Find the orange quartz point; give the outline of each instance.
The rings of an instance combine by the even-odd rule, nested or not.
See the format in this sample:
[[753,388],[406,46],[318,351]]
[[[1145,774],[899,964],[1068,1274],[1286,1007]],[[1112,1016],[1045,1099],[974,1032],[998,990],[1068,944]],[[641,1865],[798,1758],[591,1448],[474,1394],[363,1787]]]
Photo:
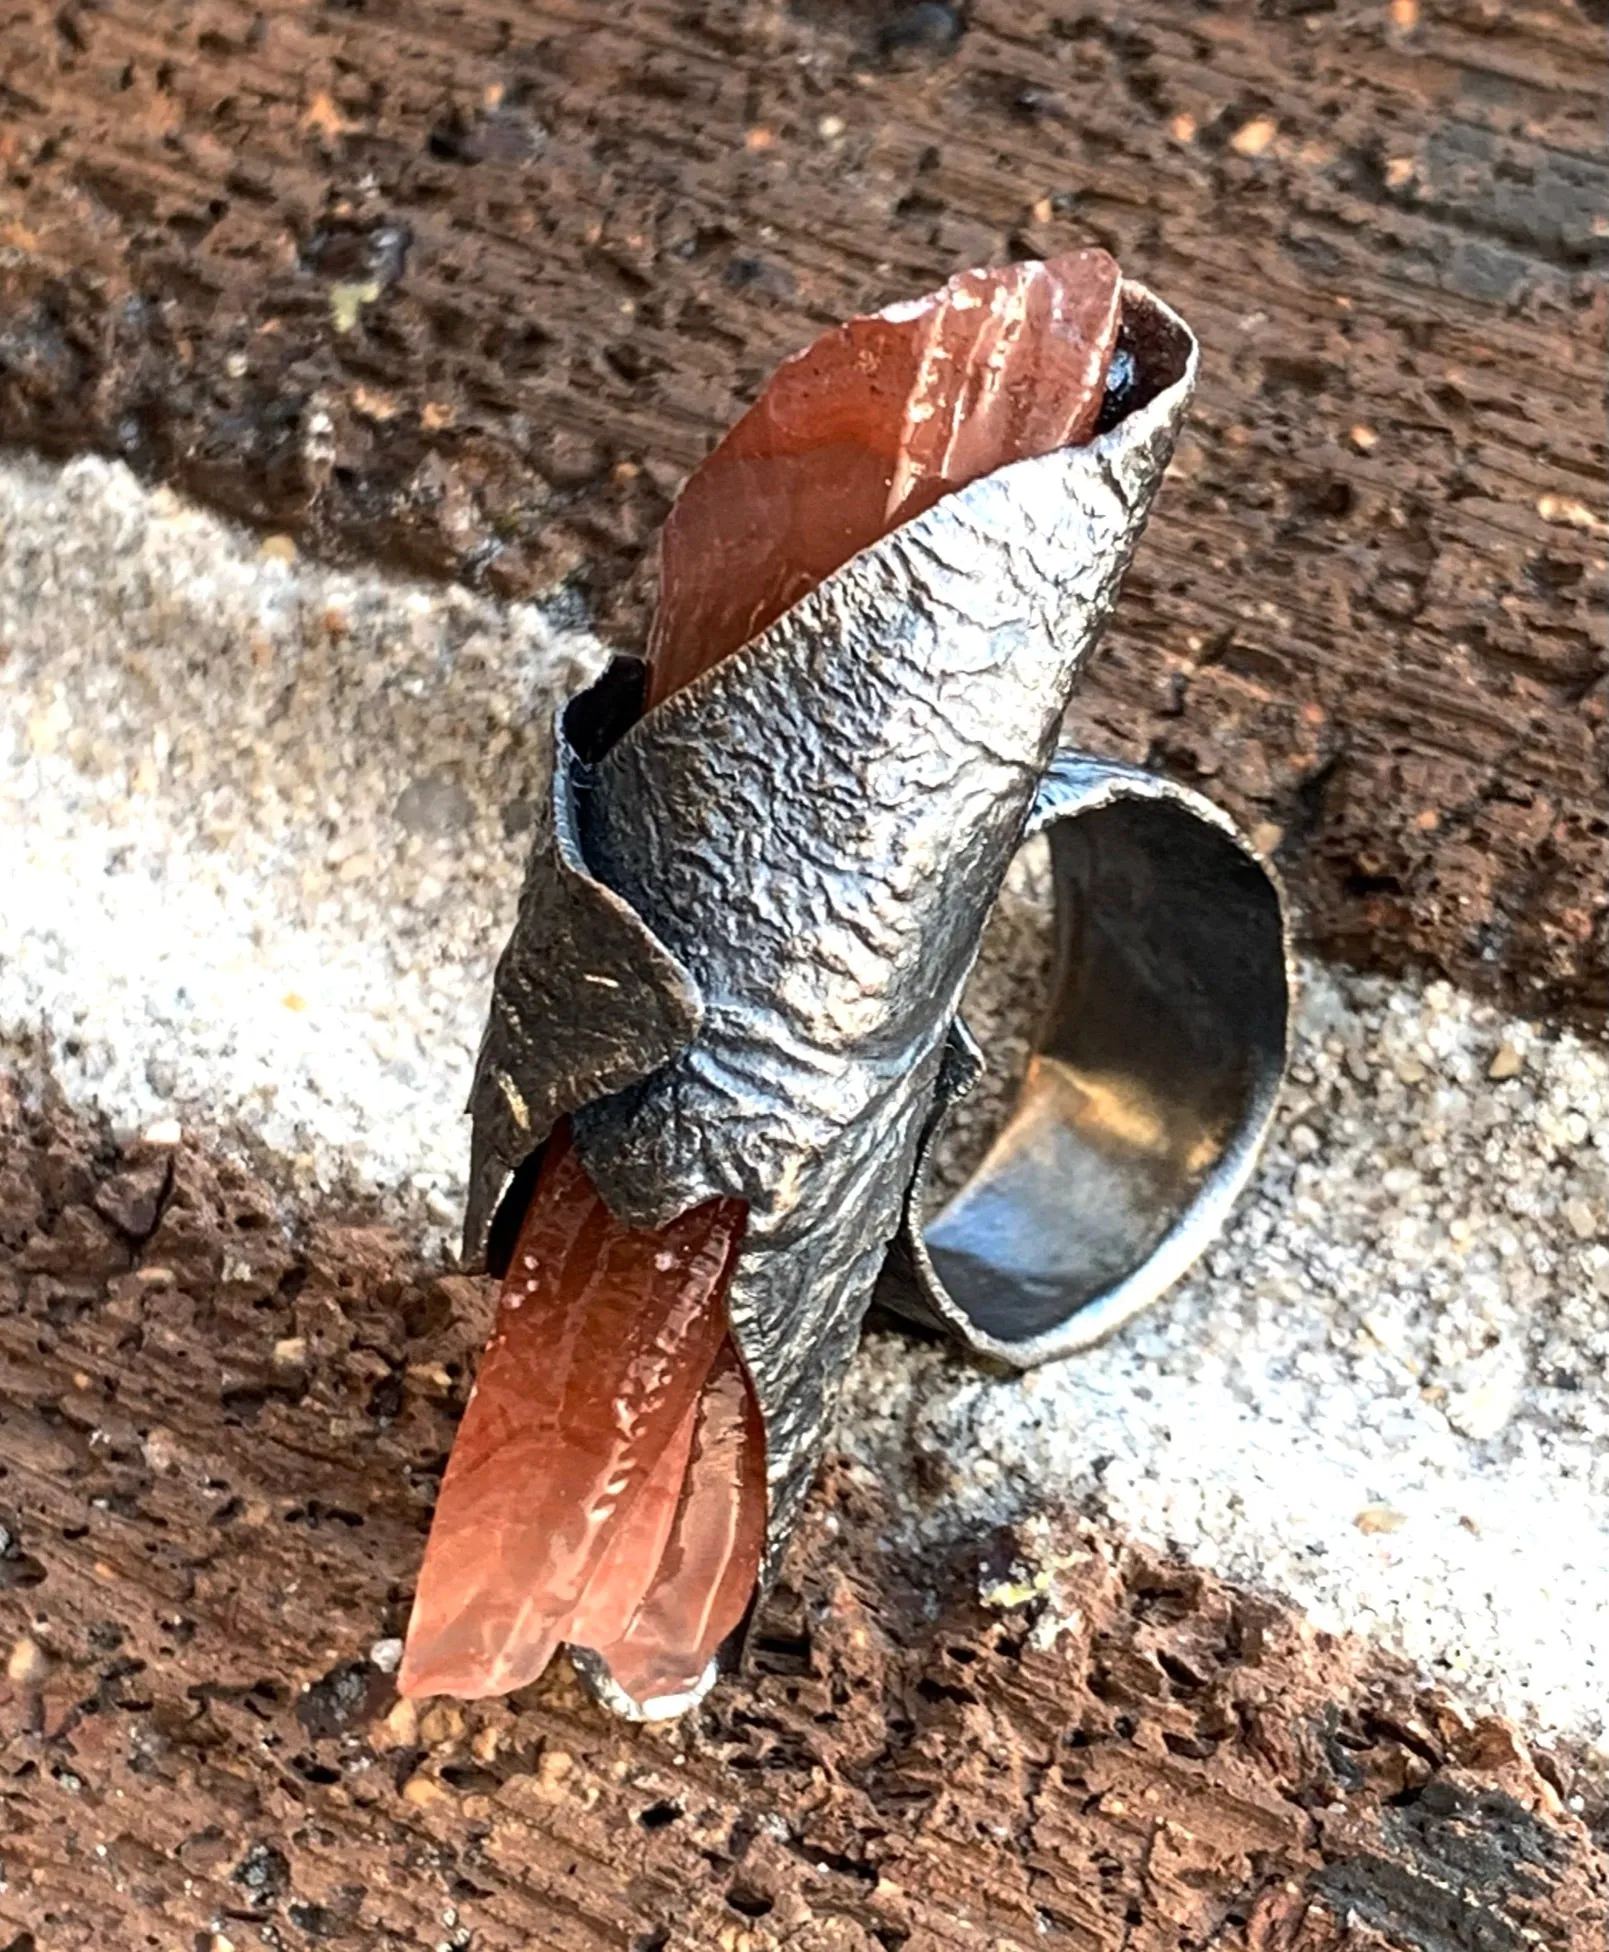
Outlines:
[[658,1231],[629,1228],[609,1214],[562,1128],[551,1141],[499,1301],[496,1323],[451,1454],[434,1516],[397,1683],[405,1695],[444,1693],[467,1698],[508,1692],[536,1678],[550,1659],[614,1537],[632,1524],[638,1502],[690,1416],[726,1329],[719,1301],[741,1233],[744,1210],[736,1201],[709,1202]]
[[757,1581],[764,1545],[767,1511],[763,1429],[751,1386],[730,1337],[723,1344],[699,1401],[696,1436],[674,1523],[656,1575],[627,1631],[612,1643],[587,1642],[607,1665],[612,1679],[639,1706],[692,1691],[722,1643],[741,1622]]
[[962,273],[934,294],[832,330],[779,368],[760,397],[687,481],[660,536],[661,592],[650,643],[652,705],[749,640],[852,556],[950,492],[1008,463],[1088,441],[1095,431],[1121,311],[1120,268],[1106,252],[1087,249],[1053,260]]
[[612,1527],[606,1548],[562,1637],[568,1642],[593,1649],[624,1636],[654,1581],[672,1533],[692,1453],[702,1398],[693,1401],[626,1518]]

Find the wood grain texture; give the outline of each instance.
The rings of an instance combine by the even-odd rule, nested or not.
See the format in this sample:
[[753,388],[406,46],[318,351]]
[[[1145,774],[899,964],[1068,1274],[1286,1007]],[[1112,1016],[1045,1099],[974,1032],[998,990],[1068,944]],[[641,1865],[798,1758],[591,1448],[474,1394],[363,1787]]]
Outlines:
[[[1032,1541],[992,1537],[912,1578],[886,1550],[876,1487],[841,1465],[828,1471],[755,1638],[751,1673],[723,1685],[679,1732],[630,1729],[590,1706],[566,1669],[503,1702],[402,1704],[368,1650],[402,1625],[432,1500],[493,1299],[489,1285],[434,1274],[382,1228],[350,1213],[287,1232],[270,1185],[188,1147],[172,1155],[0,1101],[0,1941],[11,1952],[195,1952],[336,1945],[358,1952],[981,1952],[1601,1952],[1609,1886],[1601,1789],[1566,1756],[1534,1753],[1506,1723],[1472,1718],[1376,1654],[1313,1632],[1279,1607],[1073,1521]],[[1021,1553],[1049,1577],[1049,1601],[1028,1597]]]
[[783,355],[846,314],[928,286],[960,265],[1099,242],[1189,316],[1205,347],[1201,401],[1078,724],[1092,742],[1204,784],[1277,847],[1321,947],[1364,962],[1427,962],[1533,1008],[1601,1013],[1609,996],[1603,380],[1609,179],[1602,0],[973,0],[973,5],[697,0],[395,0],[15,0],[0,26],[5,206],[0,211],[0,437],[60,452],[90,443],[327,553],[369,552],[519,594],[569,579],[628,642],[642,639],[648,546],[677,482]]

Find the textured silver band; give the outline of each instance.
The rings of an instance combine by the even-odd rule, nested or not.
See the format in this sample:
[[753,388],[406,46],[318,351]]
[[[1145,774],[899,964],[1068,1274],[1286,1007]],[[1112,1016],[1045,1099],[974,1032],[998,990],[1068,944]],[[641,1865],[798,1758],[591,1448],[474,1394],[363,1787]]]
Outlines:
[[970,1038],[956,1037],[908,1192],[904,1222],[879,1284],[878,1300],[949,1334],[975,1353],[1021,1370],[1092,1346],[1162,1294],[1209,1246],[1252,1172],[1276,1104],[1288,1054],[1293,966],[1280,884],[1219,809],[1200,796],[1147,772],[1062,749],[1047,772],[1027,832],[1049,836],[1058,939],[1049,999],[1016,1108],[969,1179],[926,1224],[932,1157],[951,1104],[975,1082],[980,1062]]

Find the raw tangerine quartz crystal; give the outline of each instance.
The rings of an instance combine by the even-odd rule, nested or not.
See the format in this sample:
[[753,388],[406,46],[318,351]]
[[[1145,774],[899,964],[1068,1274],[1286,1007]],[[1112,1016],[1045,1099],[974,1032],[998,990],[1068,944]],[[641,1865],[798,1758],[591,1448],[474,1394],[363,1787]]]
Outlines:
[[[448,1464],[419,1581],[399,1682],[404,1694],[502,1694],[537,1678],[561,1642],[591,1649],[635,1704],[684,1701],[747,1610],[759,1576],[768,1513],[763,1423],[726,1315],[725,1293],[742,1244],[746,1209],[736,1200],[709,1201],[657,1231],[630,1227],[610,1215],[562,1124],[549,1140],[501,1293],[496,1322]],[[935,294],[838,327],[789,361],[686,484],[661,534],[661,592],[650,644],[649,710],[762,631],[849,558],[951,492],[1007,464],[1091,439],[1099,417],[1121,309],[1119,268],[1103,251],[1084,251],[1054,261],[963,273]]]
[[[758,1565],[765,1513],[763,1448],[748,1392],[719,1383],[729,1367],[722,1294],[743,1227],[743,1208],[730,1200],[699,1207],[658,1232],[626,1227],[610,1216],[562,1128],[550,1140],[502,1290],[496,1322],[443,1481],[399,1679],[404,1693],[498,1694],[535,1679],[562,1641],[618,1651],[649,1699],[688,1687],[744,1611]],[[718,1472],[726,1507],[737,1515],[724,1537],[707,1523],[708,1480]],[[707,1603],[690,1606],[683,1595],[691,1581]]]
[[1055,260],[961,274],[936,294],[840,326],[782,365],[757,401],[686,483],[661,533],[661,594],[650,642],[653,704],[750,640],[851,557],[956,489],[1010,462],[1085,443],[1095,432],[1119,320],[1121,275],[1112,257],[1087,250]]

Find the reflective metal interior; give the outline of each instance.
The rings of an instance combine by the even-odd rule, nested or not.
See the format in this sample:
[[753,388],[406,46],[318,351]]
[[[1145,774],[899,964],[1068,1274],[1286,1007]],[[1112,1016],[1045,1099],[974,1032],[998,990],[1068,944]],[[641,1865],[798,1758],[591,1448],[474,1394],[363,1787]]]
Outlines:
[[1274,1105],[1286,1058],[1289,1005],[1288,951],[1279,889],[1269,873],[1209,803],[1146,774],[1063,755],[1033,825],[1049,832],[1057,914],[1057,953],[1051,1000],[1016,1108],[973,1176],[907,1247],[927,1305],[920,1310],[977,1349],[1022,1366],[1090,1344],[1160,1294],[1209,1243],[1250,1172]]

